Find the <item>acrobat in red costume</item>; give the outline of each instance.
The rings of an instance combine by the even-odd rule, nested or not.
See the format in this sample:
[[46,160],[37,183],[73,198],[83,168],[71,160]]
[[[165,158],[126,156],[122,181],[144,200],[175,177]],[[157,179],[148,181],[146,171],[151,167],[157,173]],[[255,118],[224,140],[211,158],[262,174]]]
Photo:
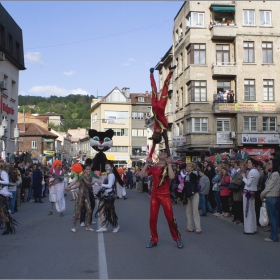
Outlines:
[[150,76],[152,91],[152,109],[155,119],[154,130],[153,134],[151,138],[149,138],[153,140],[153,144],[148,157],[152,157],[156,144],[160,143],[163,136],[168,157],[170,156],[170,152],[167,133],[168,127],[168,122],[165,116],[165,108],[167,103],[168,95],[168,85],[176,67],[177,66],[169,67],[170,71],[164,82],[163,88],[161,93],[158,93],[153,73],[155,68],[150,68]]

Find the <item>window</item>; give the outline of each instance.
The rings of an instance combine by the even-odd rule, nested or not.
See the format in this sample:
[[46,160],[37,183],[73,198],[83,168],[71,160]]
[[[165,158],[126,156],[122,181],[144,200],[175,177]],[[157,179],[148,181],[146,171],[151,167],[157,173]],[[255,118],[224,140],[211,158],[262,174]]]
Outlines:
[[138,137],[143,137],[143,129],[138,129]]
[[45,146],[46,144],[45,148],[46,146],[46,150],[53,150],[54,148],[54,143],[52,142],[46,142]]
[[255,93],[255,80],[244,80],[244,83],[245,101],[255,101],[256,98]]
[[31,143],[32,149],[37,149],[37,141],[32,141],[32,145]]
[[222,92],[231,90],[231,82],[229,81],[218,80],[217,83],[217,92]]
[[19,61],[20,57],[20,45],[17,41],[16,44],[16,59],[18,59]]
[[13,35],[12,37],[9,33],[8,40],[9,45],[8,48],[10,53],[12,56],[14,52],[13,51]]
[[179,68],[179,73],[183,72],[183,53],[180,53]]
[[204,13],[195,12],[191,12],[189,19],[189,27],[204,27]]
[[252,26],[256,25],[255,24],[255,11],[253,10],[243,10],[243,25]]
[[192,119],[193,121],[192,125],[193,129],[193,132],[207,132],[208,130],[208,119],[206,118],[194,118]]
[[[114,132],[114,136],[128,136],[128,129],[114,128],[113,127]],[[106,128],[104,131],[105,131],[108,129]]]
[[230,46],[228,45],[222,45],[218,44],[220,45],[216,45],[216,59],[217,65],[228,65],[230,61]]
[[230,119],[217,119],[217,132],[229,132],[230,130]]
[[274,117],[263,117],[263,131],[269,131],[267,132],[271,131],[275,132],[276,130],[276,118]]
[[253,63],[255,62],[254,55],[254,42],[244,42],[243,45],[244,52],[244,56],[243,59],[244,63]]
[[260,26],[271,26],[271,11],[260,11]]
[[92,123],[96,123],[97,121],[97,114],[96,114],[92,116]]
[[137,112],[132,112],[132,119],[137,119]]
[[244,117],[244,131],[250,131],[250,132],[252,131],[257,132],[257,117]]
[[188,60],[188,64],[203,65],[207,64],[206,63],[206,58],[205,60],[206,54],[206,45],[204,44],[191,44],[187,49]]
[[107,151],[112,152],[128,152],[128,147],[126,146],[113,146]]
[[145,102],[145,98],[143,97],[138,97],[138,102]]
[[5,30],[4,25],[3,27],[0,23],[0,45],[4,47],[5,49],[6,45],[5,34]]
[[263,100],[266,101],[274,101],[274,80],[263,80]]
[[128,119],[129,116],[128,111],[105,111],[104,114],[104,118],[107,119]]
[[137,129],[132,129],[132,137],[137,137]]
[[196,102],[207,101],[206,81],[191,81],[188,85],[188,92],[191,102]]
[[263,63],[272,63],[273,61],[273,44],[270,42],[262,42],[262,57]]

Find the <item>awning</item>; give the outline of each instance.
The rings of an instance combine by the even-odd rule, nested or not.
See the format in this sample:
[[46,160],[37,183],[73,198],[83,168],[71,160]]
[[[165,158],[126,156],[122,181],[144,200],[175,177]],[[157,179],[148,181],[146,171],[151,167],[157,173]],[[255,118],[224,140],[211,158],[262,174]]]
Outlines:
[[212,7],[213,11],[222,12],[235,12],[235,7],[221,6],[214,6]]

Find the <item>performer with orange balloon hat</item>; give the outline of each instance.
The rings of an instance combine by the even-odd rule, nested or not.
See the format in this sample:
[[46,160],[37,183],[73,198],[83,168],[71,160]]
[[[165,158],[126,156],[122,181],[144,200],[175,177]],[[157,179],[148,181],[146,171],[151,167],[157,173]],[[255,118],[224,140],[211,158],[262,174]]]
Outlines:
[[81,212],[81,209],[85,206],[87,212],[86,225],[86,230],[89,231],[93,231],[93,230],[90,226],[90,220],[92,211],[91,206],[89,194],[89,188],[92,188],[93,182],[92,184],[91,166],[87,165],[85,166],[84,171],[82,167],[78,162],[71,167],[72,173],[74,173],[75,178],[74,179],[68,186],[65,190],[69,191],[70,190],[75,188],[79,188],[79,192],[78,201],[71,231],[76,233],[76,224],[78,217]]
[[65,207],[64,188],[64,175],[62,169],[62,162],[59,160],[55,160],[50,171],[50,176],[51,176],[49,180],[50,182],[48,186],[49,188],[49,199],[51,203],[51,209],[48,215],[52,215],[54,206],[55,205],[57,212],[60,213],[60,217],[64,216]]
[[[127,199],[126,195],[126,191],[125,184],[123,187],[116,179],[116,186],[117,194],[117,198],[124,198],[125,201]],[[118,168],[117,171],[120,176],[121,179],[124,184],[126,183],[126,180],[123,168]]]

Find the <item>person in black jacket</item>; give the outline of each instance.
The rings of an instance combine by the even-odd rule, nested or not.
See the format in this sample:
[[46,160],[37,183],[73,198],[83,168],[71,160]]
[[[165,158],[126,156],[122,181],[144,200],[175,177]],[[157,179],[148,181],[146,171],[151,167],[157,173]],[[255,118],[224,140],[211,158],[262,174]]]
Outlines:
[[40,169],[39,168],[38,164],[35,164],[35,169],[33,173],[33,181],[34,193],[35,203],[43,203],[42,199],[41,201],[42,191],[42,183],[43,175]]

